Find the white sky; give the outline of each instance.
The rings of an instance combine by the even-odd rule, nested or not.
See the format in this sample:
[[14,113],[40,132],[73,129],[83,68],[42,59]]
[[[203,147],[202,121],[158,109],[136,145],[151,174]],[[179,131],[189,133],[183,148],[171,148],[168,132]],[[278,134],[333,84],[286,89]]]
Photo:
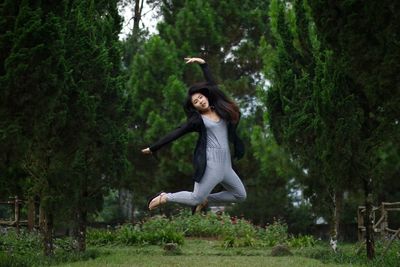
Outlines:
[[[155,10],[151,10],[151,8],[147,5],[145,0],[142,13],[142,19],[141,23],[143,23],[150,33],[151,34],[155,34],[157,33],[156,26],[159,20],[160,19],[154,18],[155,14]],[[123,18],[124,19],[123,26],[121,33],[118,35],[121,40],[126,38],[126,37],[131,31],[133,27],[133,17],[132,6],[127,6],[123,9],[120,9],[120,14]]]

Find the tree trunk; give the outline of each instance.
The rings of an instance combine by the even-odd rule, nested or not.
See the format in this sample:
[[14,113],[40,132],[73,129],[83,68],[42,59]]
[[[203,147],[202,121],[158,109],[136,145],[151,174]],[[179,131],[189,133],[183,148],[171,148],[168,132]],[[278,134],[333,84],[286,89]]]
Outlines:
[[330,225],[331,230],[330,231],[331,240],[330,241],[332,249],[336,252],[337,246],[337,242],[339,234],[340,217],[341,213],[343,198],[343,193],[336,190],[335,189],[332,195],[332,202],[333,206],[332,211],[332,219]]
[[367,256],[370,260],[374,259],[375,253],[374,247],[373,224],[373,215],[372,208],[373,210],[372,199],[371,180],[369,179],[363,179],[365,195],[365,204],[366,210],[364,220],[366,232],[366,244]]
[[78,244],[78,248],[77,248],[79,252],[84,252],[86,249],[86,240],[87,218],[87,210],[86,205],[88,193],[86,186],[86,183],[82,186],[81,191],[81,195],[80,200],[78,204],[76,215],[77,219],[77,223],[75,231],[76,239]]
[[134,17],[133,30],[134,34],[137,34],[139,30],[139,24],[141,19],[143,7],[144,0],[135,0],[134,13]]
[[336,239],[338,239],[339,235],[340,225],[341,214],[342,210],[343,198],[343,193],[341,190],[340,192],[336,191],[335,194],[335,219],[334,226],[336,235]]
[[120,188],[118,194],[119,192],[119,205],[123,215],[126,220],[131,222],[134,223],[134,219],[133,214],[134,216],[133,196],[133,192],[129,190],[124,188]]
[[44,253],[47,257],[53,255],[54,250],[53,239],[53,216],[51,212],[47,212],[41,205],[40,210],[40,229],[41,229],[43,245]]
[[87,211],[84,209],[80,209],[82,208],[78,209],[77,215],[78,223],[76,231],[76,236],[78,243],[78,251],[80,252],[84,252],[86,249],[86,238],[87,218]]

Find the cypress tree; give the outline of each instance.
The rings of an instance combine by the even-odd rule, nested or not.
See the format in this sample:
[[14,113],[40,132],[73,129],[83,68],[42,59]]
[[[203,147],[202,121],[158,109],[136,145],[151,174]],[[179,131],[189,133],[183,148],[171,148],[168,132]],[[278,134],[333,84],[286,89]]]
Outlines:
[[400,9],[400,3],[389,1],[378,2],[370,1],[344,1],[340,2],[330,1],[313,1],[310,3],[313,17],[322,40],[333,52],[334,56],[342,65],[347,79],[351,85],[349,89],[358,103],[360,115],[356,123],[361,127],[358,136],[358,144],[356,152],[357,163],[354,167],[358,169],[357,177],[364,185],[366,211],[366,240],[367,254],[369,259],[374,258],[374,245],[372,223],[372,204],[375,186],[383,181],[377,170],[388,154],[398,158],[400,149],[398,145],[400,129],[398,121],[400,113],[397,107],[400,100],[400,79],[398,73],[400,68],[398,46],[396,36],[400,33],[399,20],[397,14]]
[[[56,158],[59,146],[59,141],[58,137],[65,117],[65,108],[63,104],[63,91],[66,79],[65,70],[65,64],[64,37],[65,25],[62,18],[64,14],[65,5],[23,1],[16,3],[11,3],[6,1],[2,3],[2,11],[6,16],[2,20],[7,30],[3,36],[2,45],[7,49],[2,59],[0,84],[2,89],[1,108],[2,129],[6,129],[2,137],[5,142],[7,154],[4,162],[11,167],[7,170],[22,169],[28,178],[24,180],[24,190],[41,196],[42,216],[41,225],[45,254],[48,255],[52,253],[53,200],[52,196],[52,185],[54,181],[54,175],[59,164]],[[13,134],[15,142],[10,141]],[[6,180],[12,178],[5,176]],[[16,141],[22,141],[19,145]]]
[[323,202],[328,202],[330,207],[331,235],[332,239],[337,240],[339,220],[342,206],[343,190],[352,190],[357,184],[352,178],[356,174],[353,167],[357,162],[358,158],[353,155],[358,146],[359,142],[357,135],[362,131],[358,122],[361,115],[360,106],[349,88],[351,84],[343,71],[343,62],[335,62],[332,52],[321,43],[315,29],[304,1],[296,1],[291,5],[285,5],[278,1],[272,1],[271,6],[271,24],[276,44],[276,48],[269,47],[269,55],[273,55],[272,64],[267,64],[265,73],[271,77],[272,85],[268,90],[266,102],[269,113],[271,127],[277,141],[287,149],[295,160],[307,171],[307,175],[303,176],[302,182],[306,185],[306,193],[315,199],[313,203],[315,207],[321,207]]
[[45,255],[51,255],[53,251],[52,234],[54,225],[64,225],[76,220],[77,237],[80,251],[85,249],[85,235],[88,212],[95,212],[101,208],[103,195],[112,187],[117,187],[121,183],[129,166],[126,156],[128,135],[127,128],[130,107],[129,92],[124,89],[121,73],[121,52],[118,39],[121,23],[117,8],[117,1],[68,1],[56,3],[2,1],[0,5],[1,19],[0,45],[2,49],[0,72],[1,93],[0,98],[1,137],[0,148],[7,153],[1,155],[0,172],[0,182],[7,187],[1,191],[11,193],[20,192],[28,197],[39,196],[41,204],[41,225]]
[[5,66],[6,61],[12,52],[14,35],[15,19],[18,13],[18,5],[13,1],[1,1],[0,8],[0,48],[2,52],[0,56],[0,134],[0,151],[3,151],[0,155],[0,195],[5,196],[21,195],[20,184],[22,177],[26,176],[20,163],[23,157],[23,153],[27,148],[27,139],[23,138],[20,126],[15,118],[17,115],[17,111],[12,109],[12,105],[8,105],[9,95],[13,88],[6,87],[7,79],[6,75],[8,71]]
[[75,232],[78,243],[78,250],[83,251],[86,247],[86,227],[88,220],[88,214],[98,211],[101,207],[103,197],[111,187],[118,187],[120,179],[124,176],[129,165],[126,158],[127,148],[127,123],[129,102],[127,102],[128,92],[122,87],[121,72],[121,55],[118,40],[118,35],[121,25],[116,1],[97,2],[93,1],[73,1],[69,10],[68,19],[68,30],[66,46],[69,71],[71,73],[68,91],[68,114],[63,142],[67,147],[69,157],[66,162],[72,179],[68,181],[73,197],[69,203],[75,217]]

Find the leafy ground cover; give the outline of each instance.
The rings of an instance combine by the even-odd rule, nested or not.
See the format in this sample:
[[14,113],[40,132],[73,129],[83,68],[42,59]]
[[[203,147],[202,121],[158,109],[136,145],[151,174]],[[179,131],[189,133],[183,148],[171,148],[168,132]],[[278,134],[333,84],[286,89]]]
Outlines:
[[[377,266],[388,267],[399,266],[400,258],[400,242],[395,240],[389,250],[385,252],[386,242],[376,242],[376,258],[373,262],[367,260],[364,244],[339,244],[338,253],[333,252],[326,242],[320,241],[311,236],[293,236],[287,233],[287,225],[279,220],[265,227],[258,227],[243,219],[233,218],[226,214],[191,215],[187,213],[181,213],[171,218],[157,216],[151,217],[135,225],[129,224],[122,225],[114,229],[89,229],[87,233],[88,250],[83,253],[76,253],[76,242],[70,237],[59,238],[55,240],[56,247],[54,256],[48,258],[43,256],[41,247],[40,236],[36,233],[28,233],[23,231],[18,235],[12,230],[0,235],[0,267],[28,266],[160,266],[292,266]],[[168,243],[169,250],[165,249]]]
[[305,257],[294,251],[294,256],[273,257],[271,255],[272,248],[250,247],[231,248],[227,249],[221,246],[221,240],[201,239],[186,239],[184,244],[181,249],[176,255],[168,253],[160,246],[153,245],[128,247],[104,247],[100,249],[100,257],[92,260],[71,263],[60,266],[66,267],[119,266],[186,266],[194,267],[215,266],[269,266],[273,267],[278,266],[303,267],[308,266],[362,266],[360,265],[355,265],[328,263],[324,263],[319,260]]

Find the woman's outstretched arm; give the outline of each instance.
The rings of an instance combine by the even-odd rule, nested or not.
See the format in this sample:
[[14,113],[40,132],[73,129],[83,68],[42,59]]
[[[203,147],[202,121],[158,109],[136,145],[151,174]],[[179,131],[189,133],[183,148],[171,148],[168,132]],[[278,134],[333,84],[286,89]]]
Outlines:
[[177,128],[160,139],[148,148],[142,150],[142,153],[146,154],[150,154],[158,150],[163,146],[171,142],[188,133],[196,130],[195,126],[192,120],[189,120]]
[[203,59],[199,58],[185,58],[186,63],[198,63],[200,66],[203,72],[203,75],[205,79],[208,83],[212,85],[216,85],[215,81],[211,73],[207,63]]

